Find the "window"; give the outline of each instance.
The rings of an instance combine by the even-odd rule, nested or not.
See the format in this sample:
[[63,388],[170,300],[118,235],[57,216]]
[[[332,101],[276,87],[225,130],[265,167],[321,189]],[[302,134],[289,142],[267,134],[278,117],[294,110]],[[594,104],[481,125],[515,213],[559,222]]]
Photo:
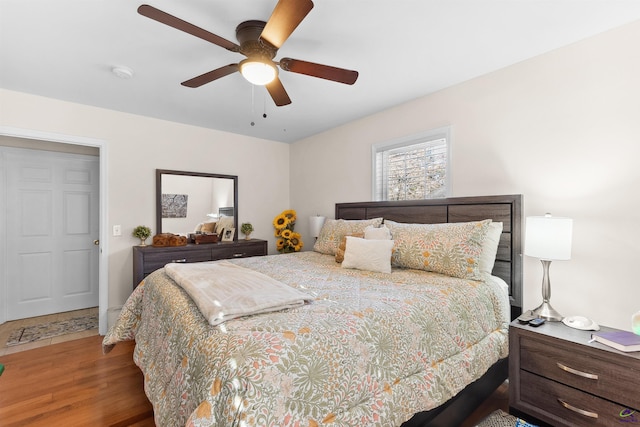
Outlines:
[[386,143],[377,144],[372,147],[373,167],[373,199],[377,201],[388,200],[408,200],[438,198],[447,197],[449,192],[450,127],[444,127]]

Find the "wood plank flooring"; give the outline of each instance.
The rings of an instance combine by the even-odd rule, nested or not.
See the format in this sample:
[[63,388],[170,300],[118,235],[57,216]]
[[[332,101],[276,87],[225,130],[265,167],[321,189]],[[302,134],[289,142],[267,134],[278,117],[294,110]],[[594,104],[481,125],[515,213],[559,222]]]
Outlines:
[[[94,336],[47,346],[12,354],[0,356],[0,363],[5,364],[5,370],[0,379],[0,423],[3,427],[24,426],[70,426],[149,427],[154,426],[152,407],[144,394],[142,373],[132,360],[134,342],[119,343],[108,355],[103,355],[101,347],[102,336]],[[491,397],[466,420],[461,427],[473,427],[483,418],[496,409],[508,410],[508,383],[503,383]]]
[[2,356],[0,362],[5,365],[5,370],[0,379],[0,424],[6,427],[17,426],[154,426],[152,408],[143,391],[143,380],[141,372],[132,360],[134,343],[120,343],[107,355],[102,354],[101,335],[85,338]]

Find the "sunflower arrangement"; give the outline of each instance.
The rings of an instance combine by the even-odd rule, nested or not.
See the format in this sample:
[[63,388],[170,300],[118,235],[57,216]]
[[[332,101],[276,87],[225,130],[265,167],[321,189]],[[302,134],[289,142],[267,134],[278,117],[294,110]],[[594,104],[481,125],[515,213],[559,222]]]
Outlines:
[[300,234],[294,231],[294,228],[297,217],[296,210],[285,210],[274,218],[273,223],[275,230],[275,236],[277,237],[276,246],[277,250],[281,253],[286,253],[297,252],[301,250],[303,246]]

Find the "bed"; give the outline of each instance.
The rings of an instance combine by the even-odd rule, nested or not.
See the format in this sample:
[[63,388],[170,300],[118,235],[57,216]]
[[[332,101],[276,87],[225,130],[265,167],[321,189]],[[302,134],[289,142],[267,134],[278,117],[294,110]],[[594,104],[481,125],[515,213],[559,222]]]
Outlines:
[[[521,311],[521,195],[453,198],[426,201],[343,203],[336,204],[334,225],[361,227],[383,219],[396,237],[394,245],[424,228],[440,233],[444,227],[417,225],[451,223],[451,229],[467,228],[478,236],[493,223],[502,223],[492,276],[466,266],[473,278],[459,268],[461,278],[423,269],[395,268],[391,273],[343,267],[321,242],[316,251],[212,262],[191,269],[226,268],[246,269],[311,296],[311,301],[290,309],[234,318],[212,326],[183,287],[178,285],[171,265],[150,274],[127,301],[118,320],[103,340],[105,352],[119,341],[136,339],[134,360],[144,373],[145,391],[153,405],[156,425],[275,426],[457,426],[483,398],[507,377],[508,322]],[[363,246],[368,252],[374,243],[350,236],[347,241],[345,261],[353,262],[354,248]],[[406,253],[394,247],[393,257],[398,263]],[[334,231],[332,239],[342,240]]]

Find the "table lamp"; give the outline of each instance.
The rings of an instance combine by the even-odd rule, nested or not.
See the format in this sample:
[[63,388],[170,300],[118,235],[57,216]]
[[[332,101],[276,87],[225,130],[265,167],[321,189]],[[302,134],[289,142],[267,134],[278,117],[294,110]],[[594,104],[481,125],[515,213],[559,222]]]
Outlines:
[[317,239],[319,235],[323,225],[326,219],[326,217],[317,215],[318,216],[312,216],[309,218],[310,230],[312,236],[316,239]]
[[632,330],[635,334],[640,335],[640,311],[639,311],[632,316]]
[[550,321],[561,321],[563,316],[550,305],[551,289],[549,275],[549,267],[552,260],[569,260],[571,256],[572,224],[573,220],[569,218],[555,217],[549,215],[526,217],[525,246],[525,255],[537,258],[541,260],[543,267],[542,293],[543,301],[541,305],[532,311],[534,315]]

